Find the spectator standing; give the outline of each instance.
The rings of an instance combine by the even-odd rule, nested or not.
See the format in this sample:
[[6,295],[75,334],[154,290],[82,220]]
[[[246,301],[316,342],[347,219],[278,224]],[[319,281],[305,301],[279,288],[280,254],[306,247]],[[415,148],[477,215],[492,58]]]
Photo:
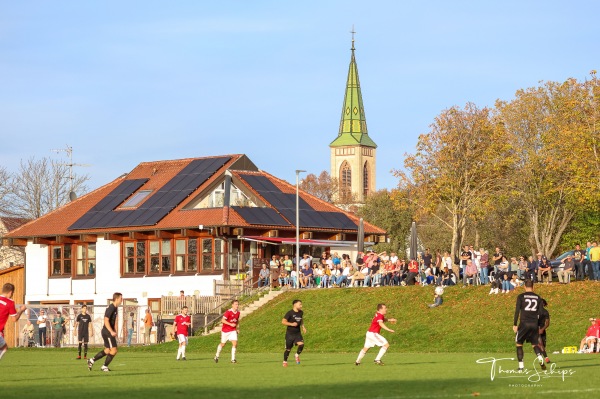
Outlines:
[[444,272],[447,273],[452,270],[452,259],[448,251],[445,251],[442,260],[442,267]]
[[587,242],[586,246],[584,264],[584,269],[588,268],[587,269],[588,280],[594,280],[594,277],[592,265],[590,259],[590,252],[592,247],[592,243],[591,242]]
[[472,254],[469,249],[469,245],[464,245],[464,249],[461,253],[460,258],[460,271],[462,271],[463,275],[463,285],[464,287],[467,283],[467,274],[466,272],[467,260],[472,260]]
[[573,257],[575,268],[576,276],[576,280],[584,280],[584,278],[585,274],[584,269],[585,251],[582,250],[579,244],[577,244],[574,251]]
[[498,246],[495,249],[495,254],[494,252],[493,259],[494,271],[496,276],[494,277],[498,278],[497,273],[498,275],[498,268],[501,262],[502,262],[503,254]]
[[427,247],[422,257],[423,261],[424,269],[430,268],[432,265],[432,261],[433,257],[431,253],[428,251],[431,251]]
[[292,261],[289,257],[289,255],[286,255],[284,256],[283,265],[288,274],[291,272],[293,266],[293,262]]
[[128,325],[128,329],[127,346],[130,347],[134,330],[135,322],[134,316],[134,312],[130,312],[129,315]]
[[147,308],[143,322],[144,322],[144,345],[150,345],[150,337],[152,328],[154,324],[153,319],[151,312],[149,308]]
[[44,309],[40,310],[40,314],[37,321],[39,338],[39,345],[44,348],[46,343],[47,335],[47,325],[48,319]]
[[539,269],[540,264],[541,266],[543,254],[542,253],[538,253],[537,252],[536,259],[530,262],[527,278],[531,277],[532,281],[537,281],[536,277]]
[[592,265],[593,274],[594,275],[590,277],[590,280],[593,280],[600,281],[600,248],[597,243],[598,242],[593,242],[590,251],[590,258],[589,258]]
[[480,278],[481,276],[481,283],[486,286],[489,282],[489,254],[483,249],[485,248],[481,248],[479,249],[480,257],[479,261],[481,273]]

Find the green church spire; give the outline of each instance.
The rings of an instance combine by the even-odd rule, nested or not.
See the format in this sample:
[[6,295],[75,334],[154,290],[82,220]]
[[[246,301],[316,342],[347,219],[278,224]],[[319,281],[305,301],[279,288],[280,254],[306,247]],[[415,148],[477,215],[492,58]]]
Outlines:
[[377,146],[373,140],[369,137],[367,127],[364,109],[357,66],[355,58],[354,35],[354,30],[352,36],[351,61],[350,61],[343,107],[338,135],[336,139],[330,144],[330,147],[335,147],[355,145],[361,145],[376,148]]

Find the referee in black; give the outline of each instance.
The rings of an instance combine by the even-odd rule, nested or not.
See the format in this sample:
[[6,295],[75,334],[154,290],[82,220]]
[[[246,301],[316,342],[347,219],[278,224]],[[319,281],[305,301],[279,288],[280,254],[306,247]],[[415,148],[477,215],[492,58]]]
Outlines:
[[104,364],[101,368],[101,371],[106,372],[110,372],[108,366],[117,353],[117,338],[116,321],[118,314],[118,308],[122,302],[122,293],[113,293],[112,303],[106,309],[104,317],[104,324],[101,333],[104,343],[104,349],[94,356],[94,358],[88,360],[88,368],[91,372],[94,362],[106,356]]
[[304,345],[302,333],[306,333],[306,329],[304,325],[302,306],[302,302],[297,299],[292,302],[293,306],[292,310],[288,311],[282,320],[283,325],[287,326],[285,339],[286,345],[284,356],[283,367],[287,367],[288,363],[287,362],[289,355],[294,345],[298,346],[295,356],[296,364],[300,364],[300,355],[303,351]]
[[[525,292],[520,294],[517,298],[514,317],[513,330],[516,334],[516,349],[519,366],[518,371],[524,370],[524,364],[523,359],[524,355],[523,348],[523,343],[527,341],[531,344],[539,362],[542,370],[546,370],[546,366],[539,343],[539,320],[542,313],[543,305],[543,299],[538,295],[533,292],[533,280],[526,280],[525,285]],[[520,324],[516,325],[520,318]]]

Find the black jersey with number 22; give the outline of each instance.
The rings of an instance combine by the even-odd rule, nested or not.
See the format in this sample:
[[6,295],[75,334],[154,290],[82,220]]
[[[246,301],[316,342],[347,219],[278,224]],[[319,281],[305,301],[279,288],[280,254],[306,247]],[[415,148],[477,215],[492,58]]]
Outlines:
[[523,292],[517,298],[514,319],[514,325],[516,325],[520,317],[520,324],[532,324],[537,326],[539,321],[543,306],[542,298],[538,295],[532,292]]

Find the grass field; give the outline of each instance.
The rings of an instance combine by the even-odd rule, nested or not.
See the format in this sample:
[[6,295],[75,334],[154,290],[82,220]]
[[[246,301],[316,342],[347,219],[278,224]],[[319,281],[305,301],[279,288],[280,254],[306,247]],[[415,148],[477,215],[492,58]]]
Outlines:
[[[305,353],[299,366],[292,362],[288,368],[281,367],[281,353],[239,353],[237,365],[228,362],[228,347],[217,365],[212,360],[212,353],[188,353],[188,361],[174,361],[175,353],[170,354],[123,350],[113,361],[111,374],[102,373],[97,364],[90,373],[82,360],[74,360],[74,351],[49,349],[43,350],[11,350],[0,362],[1,398],[154,398],[167,397],[186,398],[207,397],[262,399],[269,398],[433,398],[481,396],[496,397],[511,395],[526,398],[552,393],[554,397],[587,398],[600,394],[597,377],[600,357],[596,355],[556,355],[555,359],[560,368],[574,373],[563,381],[557,373],[551,378],[541,378],[538,382],[533,370],[527,375],[501,379],[502,374],[497,374],[493,382],[490,377],[491,364],[477,364],[476,359],[487,358],[489,354],[466,353],[424,354],[404,354],[392,353],[385,356],[386,366],[377,366],[372,363],[375,353],[370,352],[359,367],[354,366],[355,354],[325,354]],[[496,365],[503,369],[514,369],[515,361],[499,361]],[[525,359],[528,365],[533,359],[533,355],[528,352]],[[512,354],[496,354],[495,358],[512,357]]]
[[[375,288],[309,290],[285,293],[242,320],[237,364],[229,364],[230,348],[226,346],[217,365],[212,360],[219,338],[218,334],[190,339],[187,362],[175,361],[176,342],[146,347],[122,348],[110,367],[115,371],[107,375],[99,371],[99,363],[90,373],[82,360],[75,360],[75,349],[12,349],[0,362],[0,398],[112,398],[120,396],[127,398],[181,397],[268,398],[428,398],[519,395],[521,399],[551,393],[554,397],[587,398],[600,395],[600,355],[559,354],[550,356],[557,366],[553,373],[538,373],[533,367],[533,352],[526,346],[525,361],[530,373],[517,375],[501,372],[516,369],[516,360],[498,360],[493,369],[491,363],[478,364],[476,360],[488,358],[504,359],[515,357],[512,323],[516,293],[490,296],[487,287],[464,288],[452,287],[445,291],[443,307],[430,310],[426,304],[432,301],[433,287],[385,287]],[[551,317],[548,352],[560,351],[564,345],[578,345],[589,324],[588,317],[597,315],[597,309],[590,309],[588,298],[596,298],[600,284],[585,282],[561,286],[556,284],[536,286],[536,291],[549,301]],[[399,318],[394,334],[383,332],[392,346],[384,358],[386,365],[382,367],[372,364],[377,349],[371,350],[358,368],[354,363],[378,301],[388,304],[388,316]],[[299,366],[291,362],[288,368],[281,367],[284,329],[280,322],[295,297],[303,300],[307,332],[305,336],[306,347]],[[496,377],[491,381],[492,368]]]

